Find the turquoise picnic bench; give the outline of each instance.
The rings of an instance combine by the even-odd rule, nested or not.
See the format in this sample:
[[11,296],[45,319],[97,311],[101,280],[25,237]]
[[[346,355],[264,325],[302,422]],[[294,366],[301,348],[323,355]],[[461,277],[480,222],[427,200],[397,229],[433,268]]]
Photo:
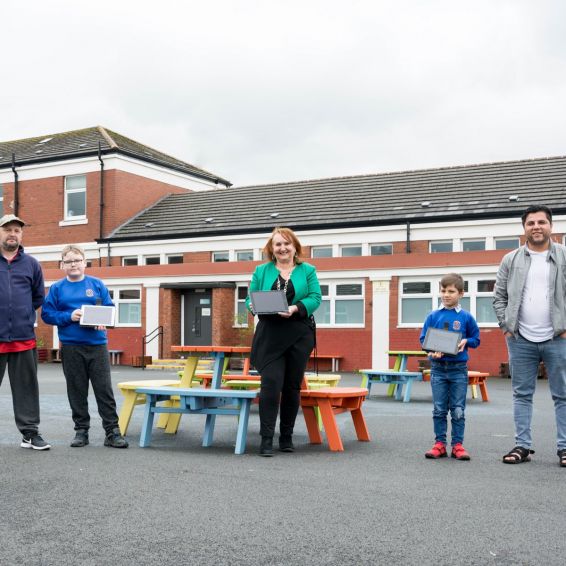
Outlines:
[[[245,453],[249,415],[251,403],[259,394],[259,390],[232,390],[211,388],[147,387],[138,387],[135,392],[146,395],[145,413],[140,438],[140,447],[150,446],[155,413],[196,414],[206,414],[206,419],[202,447],[208,447],[212,445],[216,415],[234,415],[238,417],[238,425],[235,449],[236,455]],[[173,406],[166,406],[158,405],[161,401],[171,400],[172,396],[180,400]]]
[[400,401],[402,397],[404,402],[409,402],[411,395],[412,385],[414,381],[423,381],[423,376],[422,372],[415,372],[388,370],[377,370],[365,369],[359,371],[363,374],[362,387],[368,388],[368,398],[370,394],[371,386],[375,383],[379,383],[393,385],[395,388],[395,399]]

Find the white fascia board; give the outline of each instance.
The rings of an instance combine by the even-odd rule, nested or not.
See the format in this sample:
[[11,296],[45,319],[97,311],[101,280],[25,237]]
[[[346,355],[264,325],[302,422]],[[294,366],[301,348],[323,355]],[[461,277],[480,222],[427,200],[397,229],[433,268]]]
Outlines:
[[[118,154],[102,157],[104,163],[105,171],[115,169],[197,192],[214,189],[220,187],[211,181],[207,181],[178,171]],[[18,166],[17,170],[20,181],[35,180],[47,178],[82,174],[100,171],[100,163],[97,156]],[[0,183],[6,183],[13,182],[13,173],[10,169],[0,171]]]

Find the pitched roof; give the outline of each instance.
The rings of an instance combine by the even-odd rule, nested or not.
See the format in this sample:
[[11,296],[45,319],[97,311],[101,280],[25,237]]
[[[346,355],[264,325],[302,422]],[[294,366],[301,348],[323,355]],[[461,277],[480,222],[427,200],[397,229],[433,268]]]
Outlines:
[[388,225],[485,218],[516,217],[532,202],[549,205],[555,213],[566,213],[566,157],[548,158],[358,176],[333,178],[266,185],[239,187],[195,193],[170,195],[118,228],[107,240],[128,240],[172,238],[186,238],[210,235],[264,232],[279,224],[297,229],[315,229]]
[[4,142],[0,142],[0,169],[11,167],[12,163],[12,154],[14,154],[16,165],[21,165],[96,155],[98,151],[99,143],[103,154],[117,153],[155,164],[203,179],[230,187],[230,182],[212,173],[175,158],[101,126],[97,126],[83,129],[31,138]]

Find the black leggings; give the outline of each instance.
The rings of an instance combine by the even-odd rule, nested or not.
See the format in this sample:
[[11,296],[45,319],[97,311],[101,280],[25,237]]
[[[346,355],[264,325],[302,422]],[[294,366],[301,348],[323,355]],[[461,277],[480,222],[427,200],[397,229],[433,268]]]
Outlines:
[[281,407],[280,416],[280,434],[285,435],[292,435],[294,426],[300,403],[300,389],[307,363],[314,344],[314,336],[311,332],[302,337],[284,352],[282,356],[276,359],[263,368],[261,372],[261,388],[259,400],[260,430],[261,436],[274,437],[275,428],[279,406]]

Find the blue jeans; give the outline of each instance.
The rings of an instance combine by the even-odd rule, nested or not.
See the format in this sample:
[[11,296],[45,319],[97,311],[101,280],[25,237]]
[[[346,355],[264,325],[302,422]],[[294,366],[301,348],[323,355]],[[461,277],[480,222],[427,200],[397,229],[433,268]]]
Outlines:
[[566,449],[566,339],[557,337],[551,340],[537,343],[526,340],[522,336],[506,338],[509,355],[510,369],[512,378],[514,418],[515,424],[515,439],[517,445],[531,449],[532,441],[531,425],[533,405],[533,396],[535,391],[539,362],[544,362],[548,378],[550,392],[554,402],[557,431],[557,449]]
[[449,409],[451,416],[451,445],[463,443],[465,424],[465,408],[468,383],[467,362],[450,362],[432,361],[431,368],[431,383],[433,402],[433,421],[435,437],[435,441],[446,444],[447,434],[447,415]]

